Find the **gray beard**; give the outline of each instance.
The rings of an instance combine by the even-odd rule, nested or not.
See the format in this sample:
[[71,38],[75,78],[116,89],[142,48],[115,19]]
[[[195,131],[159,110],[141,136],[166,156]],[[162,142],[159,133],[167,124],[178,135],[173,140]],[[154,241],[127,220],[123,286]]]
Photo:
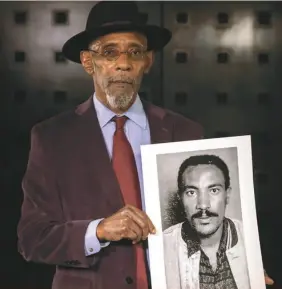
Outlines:
[[110,107],[116,110],[116,109],[124,111],[125,110],[127,110],[132,101],[133,97],[133,93],[130,94],[126,93],[122,93],[124,94],[117,95],[107,94],[106,96],[107,102],[109,106]]

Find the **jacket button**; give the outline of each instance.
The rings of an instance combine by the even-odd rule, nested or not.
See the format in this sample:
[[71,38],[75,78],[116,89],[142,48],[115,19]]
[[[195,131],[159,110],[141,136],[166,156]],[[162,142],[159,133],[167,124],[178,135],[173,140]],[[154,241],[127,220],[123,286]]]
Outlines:
[[132,278],[128,276],[129,277],[125,277],[127,278],[125,279],[127,283],[128,284],[132,284],[133,283],[133,279]]

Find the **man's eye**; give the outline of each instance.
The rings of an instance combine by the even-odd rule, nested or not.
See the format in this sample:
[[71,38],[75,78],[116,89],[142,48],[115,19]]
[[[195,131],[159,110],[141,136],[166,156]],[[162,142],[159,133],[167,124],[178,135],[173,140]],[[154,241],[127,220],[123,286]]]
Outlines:
[[140,49],[134,49],[129,51],[130,55],[134,57],[138,57],[142,56],[142,50]]
[[187,192],[186,190],[186,195],[188,196],[192,196],[191,197],[196,195],[196,191],[194,190],[188,190]]
[[218,194],[220,192],[219,188],[213,188],[209,191],[213,194]]
[[103,52],[103,55],[108,56],[116,55],[117,53],[117,51],[112,49],[108,50],[104,50]]

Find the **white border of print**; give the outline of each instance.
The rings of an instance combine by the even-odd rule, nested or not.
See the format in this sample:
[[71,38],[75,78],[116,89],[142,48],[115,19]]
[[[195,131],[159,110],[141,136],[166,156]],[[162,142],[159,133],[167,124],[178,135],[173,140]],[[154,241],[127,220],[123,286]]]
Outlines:
[[252,289],[266,289],[265,283],[257,223],[253,179],[251,140],[250,136],[241,136],[237,137],[229,137],[217,139],[203,139],[194,141],[190,141],[145,145],[141,146],[142,161],[144,184],[145,205],[147,214],[151,219],[156,227],[157,231],[156,235],[150,235],[148,239],[149,247],[149,255],[152,284],[152,289],[173,289],[167,288],[165,274],[161,212],[159,196],[158,174],[157,169],[157,155],[161,154],[174,153],[236,147],[238,156],[239,183],[243,226],[244,230],[245,244],[249,273],[250,284]]

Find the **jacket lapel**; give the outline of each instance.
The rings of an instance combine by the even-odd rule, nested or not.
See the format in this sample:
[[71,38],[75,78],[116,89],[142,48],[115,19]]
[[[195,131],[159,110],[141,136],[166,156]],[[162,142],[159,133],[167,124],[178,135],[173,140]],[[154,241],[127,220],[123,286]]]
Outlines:
[[80,129],[79,135],[82,148],[81,150],[82,158],[85,160],[83,165],[87,165],[89,170],[96,174],[93,178],[93,191],[99,181],[99,189],[102,190],[99,194],[103,200],[101,203],[105,204],[105,209],[114,212],[120,209],[124,204],[117,180],[113,170],[104,139],[98,120],[96,111],[93,102],[93,98],[91,97],[77,108],[76,112],[79,117],[80,125],[78,126]]
[[[109,210],[112,212],[119,210],[124,204],[117,180],[113,170],[106,146],[94,106],[92,96],[89,99],[77,107],[76,112],[78,116],[79,126],[78,124],[79,132],[76,134],[80,137],[79,141],[81,148],[81,157],[84,166],[88,166],[89,171],[93,172],[93,183],[91,182],[94,190],[97,186],[97,182],[99,182],[100,195],[103,199],[106,208],[102,210]],[[166,112],[162,109],[155,106],[149,103],[142,101],[145,112],[147,116],[150,128],[151,143],[154,144],[159,143],[163,143],[172,141],[173,135],[171,125],[166,120]]]
[[143,100],[142,99],[143,107],[148,119],[150,130],[151,144],[162,143],[164,143],[172,141],[173,136],[172,129],[166,121],[166,112],[162,109],[151,104]]

